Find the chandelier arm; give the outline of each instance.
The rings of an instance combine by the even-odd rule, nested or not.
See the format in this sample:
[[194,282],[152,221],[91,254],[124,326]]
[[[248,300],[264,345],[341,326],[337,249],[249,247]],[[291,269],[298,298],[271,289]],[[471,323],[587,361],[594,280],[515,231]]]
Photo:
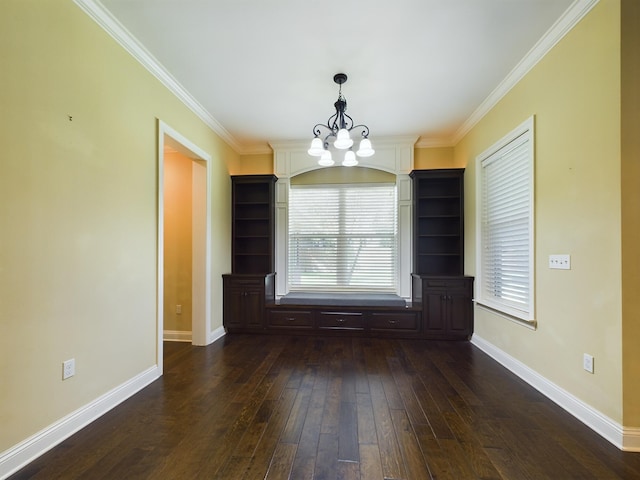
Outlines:
[[358,128],[362,128],[363,130],[361,133],[362,137],[364,138],[368,138],[369,133],[369,129],[366,125],[362,124],[358,124],[360,125],[356,125],[352,126],[350,130],[352,130]]
[[322,134],[322,132],[319,127],[322,127],[332,132],[332,129],[326,125],[324,124],[318,123],[320,124],[316,124],[313,128],[313,133],[315,137],[320,137]]

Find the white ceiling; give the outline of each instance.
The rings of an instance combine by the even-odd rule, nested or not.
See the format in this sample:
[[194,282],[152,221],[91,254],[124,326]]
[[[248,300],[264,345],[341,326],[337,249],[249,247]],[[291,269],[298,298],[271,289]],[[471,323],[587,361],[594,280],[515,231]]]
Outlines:
[[342,90],[348,102],[348,112],[356,122],[368,125],[375,148],[375,138],[408,135],[419,137],[422,144],[450,145],[481,106],[548,32],[566,20],[567,14],[588,0],[395,0],[391,3],[373,0],[325,0],[319,3],[308,0],[101,0],[102,7],[153,57],[210,116],[226,137],[240,153],[268,150],[268,143],[311,139],[314,124],[324,122],[333,114],[339,88],[333,81],[333,74],[344,71],[349,77]]

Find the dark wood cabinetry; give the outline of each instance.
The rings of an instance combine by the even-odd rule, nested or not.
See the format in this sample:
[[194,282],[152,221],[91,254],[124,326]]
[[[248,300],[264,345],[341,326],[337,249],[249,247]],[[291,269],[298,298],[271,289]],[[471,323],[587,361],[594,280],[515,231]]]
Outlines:
[[447,169],[445,170],[414,170],[410,175],[413,181],[414,235],[414,264],[413,273],[424,275],[462,276],[464,267],[463,254],[464,245],[463,192],[463,179],[464,169]]
[[422,304],[423,332],[424,336],[430,338],[465,339],[469,339],[473,332],[473,277],[438,277],[414,275],[412,277],[414,300]]
[[226,329],[231,332],[252,332],[263,331],[265,327],[265,304],[274,302],[275,286],[274,278],[275,196],[275,183],[277,179],[274,175],[252,175],[248,176],[232,176],[232,273],[223,275],[223,322]]
[[408,307],[391,307],[359,305],[347,306],[309,305],[295,305],[291,304],[281,305],[273,303],[266,306],[267,333],[307,334],[369,336],[383,336],[403,338],[414,338],[422,335],[421,320],[422,312],[420,308]]
[[232,274],[265,274],[274,272],[274,250],[275,224],[274,189],[277,178],[272,175],[252,175],[248,176],[232,176]]
[[224,292],[223,303],[223,317],[224,325],[229,332],[255,332],[264,330],[265,324],[265,305],[274,301],[274,273],[265,275],[259,274],[254,275],[248,274],[229,274],[223,275],[223,288]]
[[423,335],[427,338],[469,339],[473,332],[473,277],[464,277],[464,169],[445,169],[441,170],[416,170],[411,173],[413,184],[414,232],[414,272],[412,277],[413,303],[422,306]]
[[232,273],[223,275],[224,298],[223,313],[224,325],[228,332],[236,333],[314,334],[333,335],[380,336],[412,338],[469,339],[473,332],[473,278],[464,276],[463,168],[443,170],[418,170],[410,173],[413,181],[414,237],[414,271],[412,275],[412,303],[407,306],[379,306],[366,302],[345,306],[330,304],[296,304],[275,302],[274,248],[275,228],[275,185],[277,178],[272,175],[232,176]]

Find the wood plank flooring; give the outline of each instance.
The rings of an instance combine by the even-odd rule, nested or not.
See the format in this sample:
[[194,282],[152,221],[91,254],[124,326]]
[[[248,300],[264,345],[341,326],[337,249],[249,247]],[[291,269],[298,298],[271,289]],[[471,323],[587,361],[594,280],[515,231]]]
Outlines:
[[346,479],[525,479],[640,479],[640,454],[623,453],[468,343],[330,337],[229,335],[207,348],[178,343],[165,343],[165,373],[162,378],[14,475],[12,479]]

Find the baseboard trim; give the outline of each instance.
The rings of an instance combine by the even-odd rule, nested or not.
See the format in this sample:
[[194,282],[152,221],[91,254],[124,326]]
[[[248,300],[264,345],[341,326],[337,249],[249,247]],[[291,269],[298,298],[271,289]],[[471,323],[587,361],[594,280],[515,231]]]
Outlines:
[[192,343],[192,333],[193,332],[189,331],[163,330],[163,341],[183,342]]
[[623,431],[622,450],[632,452],[640,452],[640,428],[623,427]]
[[57,445],[84,427],[100,417],[160,377],[161,372],[156,364],[117,387],[45,428],[41,431],[0,454],[0,479],[5,479],[32,461]]
[[640,451],[640,429],[630,428],[625,428],[605,415],[595,409],[541,375],[510,355],[484,339],[475,334],[470,342],[554,402],[618,448],[625,451]]
[[207,344],[210,344],[216,341],[226,335],[226,332],[223,326],[221,326],[214,330],[214,331],[210,332]]

